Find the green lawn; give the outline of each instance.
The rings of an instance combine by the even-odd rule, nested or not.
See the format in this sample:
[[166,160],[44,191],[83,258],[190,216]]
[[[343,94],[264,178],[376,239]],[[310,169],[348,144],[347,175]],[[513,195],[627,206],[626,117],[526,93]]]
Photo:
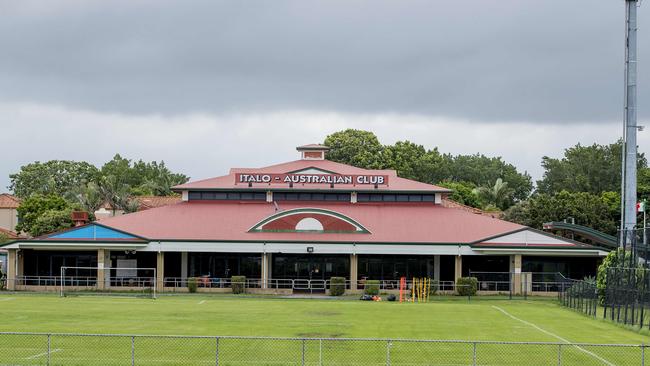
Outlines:
[[[437,297],[425,304],[382,302],[365,302],[349,299],[325,300],[222,296],[164,296],[157,299],[102,297],[62,297],[39,295],[0,295],[1,332],[106,333],[166,335],[251,336],[326,338],[361,338],[552,342],[617,343],[635,344],[650,343],[647,333],[632,331],[605,321],[591,319],[560,306],[553,300],[541,299],[508,301]],[[354,365],[386,364],[387,356],[393,365],[467,365],[473,362],[473,345],[449,343],[393,343],[387,353],[387,342],[368,342],[307,341],[305,345],[305,365]],[[115,338],[59,337],[51,338],[51,365],[130,364],[133,340],[129,337]],[[215,364],[216,342],[215,338],[193,339],[136,338],[133,349],[138,365]],[[243,340],[221,339],[219,347],[220,365],[302,365],[302,341]],[[477,365],[558,365],[558,346],[516,346],[497,344],[478,344],[477,349]],[[600,347],[582,348],[564,346],[561,355],[564,365],[640,365],[640,348],[618,349]],[[47,336],[28,337],[2,335],[0,339],[0,365],[33,365],[46,363]]]

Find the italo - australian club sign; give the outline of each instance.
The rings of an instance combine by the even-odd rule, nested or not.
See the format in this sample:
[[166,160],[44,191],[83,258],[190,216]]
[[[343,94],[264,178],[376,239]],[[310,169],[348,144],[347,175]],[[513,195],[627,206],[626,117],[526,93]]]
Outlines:
[[336,184],[359,185],[388,185],[388,175],[356,175],[334,174],[271,174],[237,173],[235,178],[237,183],[246,183],[291,184]]

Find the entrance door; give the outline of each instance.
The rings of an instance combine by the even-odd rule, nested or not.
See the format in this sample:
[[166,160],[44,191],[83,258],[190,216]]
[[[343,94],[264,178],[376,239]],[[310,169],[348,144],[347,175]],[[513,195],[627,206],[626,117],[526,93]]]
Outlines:
[[323,259],[315,256],[309,256],[305,257],[297,258],[294,264],[295,269],[294,286],[294,290],[314,292],[314,291],[323,292],[325,291],[325,280],[323,268]]

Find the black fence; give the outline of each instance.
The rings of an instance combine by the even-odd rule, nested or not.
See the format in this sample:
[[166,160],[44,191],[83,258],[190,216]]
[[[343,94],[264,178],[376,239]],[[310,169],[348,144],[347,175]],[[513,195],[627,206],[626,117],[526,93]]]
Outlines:
[[566,306],[582,312],[590,316],[601,316],[612,321],[641,328],[646,327],[650,328],[650,270],[648,260],[648,245],[643,239],[643,231],[635,230],[619,232],[619,247],[614,253],[606,259],[609,265],[605,272],[599,273],[599,279],[570,280],[558,294],[560,302]]

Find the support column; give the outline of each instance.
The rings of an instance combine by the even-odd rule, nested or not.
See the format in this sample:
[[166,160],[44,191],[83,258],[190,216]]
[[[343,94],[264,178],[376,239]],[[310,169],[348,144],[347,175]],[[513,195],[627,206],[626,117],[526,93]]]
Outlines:
[[440,278],[440,255],[434,255],[434,273],[433,277],[434,281],[438,281],[439,284]]
[[188,252],[181,252],[181,280],[183,284],[184,284],[187,279],[188,275]]
[[521,276],[522,270],[522,254],[511,255],[511,276],[513,276],[513,293],[518,295],[522,293],[522,274]]
[[268,282],[269,278],[268,273],[268,268],[269,254],[265,253],[262,254],[261,265],[261,288],[263,289],[267,289],[268,287]]
[[454,282],[455,282],[460,278],[462,277],[462,256],[458,255],[456,256],[455,257],[455,269]]
[[357,288],[358,274],[358,255],[354,254],[350,254],[350,290],[352,291],[356,291],[358,287]]
[[156,277],[156,289],[158,292],[162,292],[164,285],[164,252],[158,252],[157,255]]
[[16,266],[17,262],[16,258],[17,254],[17,249],[8,249],[7,266],[7,290],[11,290],[11,291],[15,290],[16,282]]
[[97,250],[97,272],[96,285],[98,290],[102,290],[105,289],[106,280],[105,275],[105,249],[101,248]]

